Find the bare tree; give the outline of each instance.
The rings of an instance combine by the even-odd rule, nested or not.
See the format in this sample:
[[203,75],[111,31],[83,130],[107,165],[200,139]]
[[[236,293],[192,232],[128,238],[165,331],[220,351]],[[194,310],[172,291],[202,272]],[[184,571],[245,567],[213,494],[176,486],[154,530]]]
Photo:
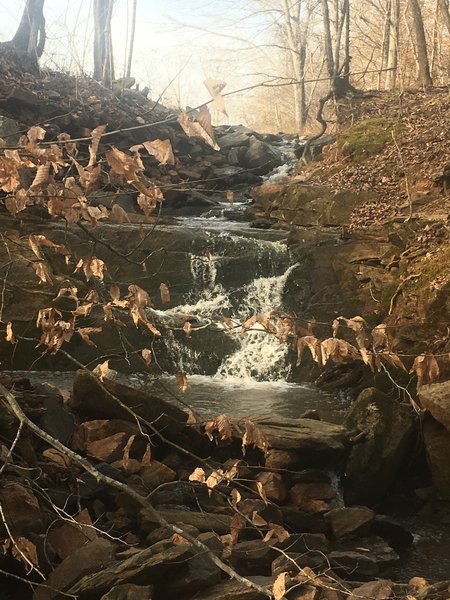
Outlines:
[[390,0],[390,5],[389,34],[389,38],[388,54],[386,66],[387,70],[386,74],[385,87],[387,89],[395,89],[397,82],[398,56],[399,40],[400,5],[400,0]]
[[131,74],[131,71],[133,55],[135,38],[136,21],[137,5],[137,0],[133,0],[131,22],[131,30],[129,40],[128,52],[127,65],[125,76],[130,78]]
[[98,81],[102,81],[106,86],[110,86],[114,76],[114,66],[112,42],[111,27],[113,0],[94,0],[94,78]]
[[418,79],[419,84],[429,88],[432,84],[432,81],[429,64],[426,38],[424,25],[421,7],[418,0],[409,0],[409,4],[408,4],[412,22],[414,35],[417,49],[417,57]]
[[45,24],[45,20],[43,12],[44,0],[27,0],[24,9],[20,23],[11,43],[19,50],[37,59],[42,55],[44,48],[46,39]]
[[450,17],[449,0],[438,0],[440,13],[445,24],[449,34],[450,34]]

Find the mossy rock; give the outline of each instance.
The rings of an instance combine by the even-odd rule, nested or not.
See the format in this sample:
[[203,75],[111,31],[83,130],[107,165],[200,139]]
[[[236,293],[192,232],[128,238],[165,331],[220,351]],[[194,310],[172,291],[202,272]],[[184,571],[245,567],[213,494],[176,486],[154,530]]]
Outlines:
[[393,137],[397,139],[407,129],[403,123],[381,118],[363,120],[352,126],[340,136],[338,143],[340,149],[344,155],[350,157],[355,161],[361,161],[371,156],[381,153],[387,144],[393,141]]

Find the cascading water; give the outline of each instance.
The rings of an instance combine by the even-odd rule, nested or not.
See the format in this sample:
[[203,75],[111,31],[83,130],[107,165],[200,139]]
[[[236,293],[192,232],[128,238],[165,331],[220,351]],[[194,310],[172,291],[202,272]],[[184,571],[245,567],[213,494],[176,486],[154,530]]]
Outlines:
[[[202,335],[202,331],[196,331],[191,339],[173,332],[165,338],[166,351],[172,358],[173,370],[181,370],[188,374],[207,374],[221,380],[231,379],[245,381],[285,381],[289,371],[287,358],[288,350],[287,345],[280,343],[276,337],[257,325],[247,332],[242,331],[241,325],[249,316],[283,308],[283,293],[286,282],[295,265],[291,265],[288,251],[285,242],[261,240],[250,237],[244,237],[223,233],[209,235],[207,252],[203,249],[191,254],[192,289],[186,297],[186,302],[170,310],[174,314],[184,314],[199,321],[203,331],[203,344],[195,345],[195,339]],[[231,331],[223,325],[222,318],[225,314],[234,325]],[[208,370],[202,357],[205,353],[214,358]]]

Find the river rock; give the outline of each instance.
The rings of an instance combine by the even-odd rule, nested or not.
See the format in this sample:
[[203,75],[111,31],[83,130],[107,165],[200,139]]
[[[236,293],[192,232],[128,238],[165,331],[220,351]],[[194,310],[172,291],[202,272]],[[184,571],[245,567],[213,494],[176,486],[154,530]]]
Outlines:
[[292,505],[309,513],[323,513],[327,511],[331,508],[330,502],[335,498],[337,494],[335,489],[328,483],[298,483],[290,489],[289,495]]
[[299,458],[298,454],[292,451],[274,450],[270,450],[266,456],[265,464],[266,468],[276,470],[294,470],[299,464]]
[[375,600],[387,600],[392,597],[393,587],[392,581],[388,580],[377,580],[379,581],[368,582],[354,589],[348,598],[348,600],[358,600],[362,599]]
[[256,477],[256,481],[262,485],[265,495],[269,500],[280,503],[286,499],[287,495],[287,487],[281,474],[269,472],[262,472]]
[[414,538],[411,532],[393,518],[386,515],[376,515],[371,525],[370,534],[383,538],[386,542],[396,550],[410,546],[413,542]]
[[129,583],[144,585],[154,584],[164,576],[171,572],[175,573],[181,561],[187,560],[191,555],[190,545],[176,545],[163,541],[137,553],[125,560],[103,569],[91,575],[84,577],[71,588],[69,593],[76,595],[82,600],[93,600],[106,593],[114,586]]
[[[30,488],[14,481],[3,481],[0,490],[0,500],[4,513],[6,521],[13,535],[25,535],[29,532],[39,532],[42,528],[42,513],[37,499]],[[0,523],[0,532],[4,531],[4,525]]]
[[360,577],[376,577],[381,575],[398,562],[399,557],[395,551],[381,538],[375,536],[368,538],[360,538],[352,542],[342,543],[327,555],[332,568],[339,574],[345,577],[349,577],[354,580]]
[[[65,591],[84,577],[107,568],[114,562],[115,556],[115,546],[108,540],[99,538],[89,542],[84,546],[77,550],[62,561],[50,575],[45,583],[50,587],[41,587],[37,589],[32,600],[52,600],[60,597],[58,590]],[[112,585],[103,591],[109,591]]]
[[[191,525],[197,528],[201,532],[208,532],[213,531],[220,535],[224,535],[230,533],[231,522],[232,518],[228,515],[207,513],[208,512],[199,512],[177,509],[165,509],[161,508],[158,512],[167,521],[172,524],[176,523],[181,524]],[[144,532],[148,532],[154,529],[158,524],[152,512],[146,509],[142,509],[140,513],[140,520],[141,528]]]
[[[229,580],[220,583],[196,595],[196,600],[267,600],[267,595],[248,587],[241,583],[234,580]],[[271,589],[274,582],[274,577],[265,577],[257,576],[255,577],[248,577],[252,582],[264,588]]]
[[321,421],[310,419],[297,419],[277,417],[271,418],[257,419],[256,423],[268,438],[270,449],[294,451],[298,452],[304,463],[306,459],[335,457],[342,454],[348,443],[348,434],[345,427]]
[[347,507],[334,509],[325,514],[325,518],[329,524],[332,532],[336,538],[340,538],[351,535],[360,535],[368,532],[375,517],[375,512],[367,507]]
[[231,561],[237,572],[243,575],[267,575],[271,574],[271,568],[272,562],[279,554],[272,548],[270,543],[266,543],[262,539],[254,540],[239,542],[233,546],[231,554]]
[[450,381],[445,381],[441,383],[435,383],[428,385],[423,385],[419,392],[419,397],[423,408],[428,410],[433,415],[434,419],[443,425],[450,433]]
[[188,561],[186,565],[178,569],[176,576],[166,580],[159,585],[163,594],[159,593],[159,597],[170,598],[178,598],[184,595],[193,595],[197,592],[203,590],[216,584],[221,580],[221,571],[211,559],[210,556],[203,554],[196,554]]
[[301,533],[322,533],[327,530],[327,526],[324,520],[316,516],[309,514],[304,511],[289,507],[281,507],[280,509],[282,514],[285,527],[294,532]]
[[376,504],[384,495],[386,491],[393,481],[407,454],[414,432],[414,423],[409,408],[401,405],[394,399],[389,397],[373,388],[363,390],[351,408],[344,423],[348,428],[358,433],[365,432],[364,441],[352,447],[346,469],[344,481],[344,497],[347,504],[361,504],[370,506]]
[[153,586],[145,586],[145,587],[132,584],[125,584],[123,585],[116,586],[103,596],[102,596],[100,600],[152,600]]
[[433,485],[440,498],[444,500],[450,500],[450,434],[445,427],[430,417],[425,422],[423,426],[423,433],[427,459],[431,472]]

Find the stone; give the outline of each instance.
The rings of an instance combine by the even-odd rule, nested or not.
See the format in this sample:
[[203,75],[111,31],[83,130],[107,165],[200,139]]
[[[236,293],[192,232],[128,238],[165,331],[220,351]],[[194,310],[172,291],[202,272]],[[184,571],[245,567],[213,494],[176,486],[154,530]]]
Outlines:
[[100,440],[97,440],[88,444],[86,450],[87,454],[91,457],[97,460],[109,463],[119,460],[123,455],[124,449],[129,437],[126,433],[118,433]]
[[423,431],[424,443],[428,462],[431,472],[433,485],[439,497],[444,500],[450,500],[450,434],[445,427],[433,419],[429,418],[423,423]]
[[370,534],[383,538],[387,543],[395,549],[402,549],[411,545],[414,541],[414,537],[411,532],[393,518],[385,515],[376,515],[374,520],[371,525]]
[[407,455],[414,432],[414,422],[409,407],[401,405],[394,399],[378,391],[374,388],[368,388],[362,391],[348,413],[345,423],[348,429],[358,432],[366,432],[364,440],[352,447],[346,468],[343,484],[345,502],[350,505],[357,504],[372,506],[380,501],[393,481]]
[[131,423],[128,421],[117,419],[103,419],[99,420],[92,420],[83,422],[77,427],[72,440],[72,448],[78,452],[85,452],[89,444],[93,442],[98,441],[118,433],[125,433],[129,436],[140,434],[139,428],[136,423]]
[[71,440],[75,430],[75,420],[74,415],[63,406],[50,406],[45,412],[40,421],[39,425],[44,431],[67,446]]
[[353,535],[363,535],[368,532],[375,517],[375,511],[365,507],[356,506],[354,507],[347,507],[334,509],[325,514],[325,518],[329,524],[333,535],[337,538]]
[[300,534],[292,534],[285,541],[276,543],[276,547],[286,552],[293,552],[305,554],[306,553],[319,553],[323,554],[327,552],[329,548],[329,543],[325,535],[320,533],[319,534],[304,533]]
[[160,594],[159,597],[171,597],[178,598],[184,595],[190,595],[216,584],[221,580],[221,571],[207,554],[196,554],[188,561],[184,567],[178,569],[175,577],[165,580],[161,585],[164,595]]
[[[267,600],[267,595],[250,588],[234,580],[226,580],[206,590],[195,596],[196,600]],[[256,577],[249,577],[249,579],[261,587],[270,588],[273,586],[274,581],[274,577],[266,577],[258,576]]]
[[90,600],[108,592],[113,586],[129,583],[144,585],[154,584],[171,571],[175,573],[179,567],[180,562],[184,561],[191,557],[190,545],[175,545],[163,541],[137,553],[125,560],[102,569],[81,579],[67,591],[74,595],[78,595],[80,600]]
[[97,533],[94,527],[88,511],[89,510],[85,509],[74,517],[74,522],[65,522],[59,527],[54,527],[48,532],[47,539],[48,543],[52,546],[62,560],[97,537]]
[[144,485],[147,489],[152,490],[164,483],[169,483],[175,481],[177,475],[171,468],[160,462],[152,459],[150,465],[142,467],[140,473],[140,477]]
[[310,513],[322,513],[328,511],[331,507],[330,501],[336,498],[337,492],[329,483],[297,483],[290,489],[289,496],[291,503],[298,508]]
[[[42,529],[42,519],[41,510],[37,499],[30,489],[15,481],[3,481],[0,490],[0,500],[4,513],[6,521],[13,535],[25,535],[29,532],[40,532]],[[0,523],[0,532],[4,526]]]
[[248,498],[240,501],[239,504],[239,512],[251,519],[254,512],[257,512],[259,516],[266,520],[266,522],[282,525],[283,521],[282,513],[280,507],[279,507],[272,503],[265,503],[261,498]]
[[282,159],[281,154],[277,153],[272,146],[258,139],[254,136],[250,136],[249,141],[249,145],[242,162],[242,166],[251,169],[259,174],[264,174],[269,172],[282,163]]
[[327,527],[325,521],[318,517],[300,510],[290,507],[282,507],[280,508],[285,526],[287,528],[291,531],[299,533],[322,533],[326,531]]
[[116,586],[110,590],[107,594],[103,595],[100,600],[152,600],[153,586],[145,586],[145,587],[132,584],[125,584]]
[[272,548],[270,543],[266,543],[261,539],[247,541],[239,542],[233,546],[231,553],[231,562],[237,572],[243,575],[267,575],[271,574],[271,568],[272,562],[279,554]]
[[296,452],[285,450],[269,450],[266,457],[265,464],[266,468],[276,470],[293,470],[298,467],[299,461],[299,457]]
[[326,561],[325,557],[319,554],[313,555],[291,552],[287,552],[279,556],[272,562],[271,569],[272,575],[275,577],[284,572],[286,572],[293,576],[297,575],[301,569],[308,567],[314,569],[320,568],[325,565]]
[[[169,509],[161,508],[157,512],[171,524],[180,523],[194,526],[201,532],[208,532],[213,531],[220,535],[230,534],[230,530],[232,518],[228,515],[207,513],[208,512],[199,512],[177,509]],[[145,509],[140,510],[140,522],[141,528],[144,532],[153,531],[158,524],[152,512]]]
[[348,600],[358,600],[362,599],[375,600],[387,600],[393,596],[393,585],[391,580],[379,580],[377,581],[368,582],[354,589],[352,593],[348,596]]
[[288,596],[293,600],[317,600],[320,598],[321,594],[320,590],[314,586],[308,585],[303,585],[299,588],[298,588],[291,594]]
[[262,472],[256,477],[256,481],[262,484],[263,489],[267,499],[276,502],[281,503],[287,498],[287,487],[281,474],[269,472]]
[[52,600],[60,597],[57,591],[66,591],[78,581],[92,573],[96,573],[110,566],[115,561],[115,547],[108,539],[97,538],[74,552],[61,562],[50,574],[46,582],[49,588],[37,588],[32,600]]
[[419,392],[419,396],[422,407],[430,412],[434,419],[440,423],[450,432],[450,381],[443,381],[445,382],[431,384],[422,386]]
[[278,417],[272,418],[255,419],[255,422],[268,438],[270,449],[297,451],[303,456],[335,455],[343,452],[348,443],[348,433],[345,427],[321,421],[310,419],[293,419]]
[[328,554],[328,559],[333,570],[344,577],[351,577],[352,581],[360,577],[378,577],[399,561],[399,556],[382,538],[374,537],[368,538],[359,538],[353,542],[341,543],[333,551]]
[[205,532],[198,535],[197,539],[209,548],[216,556],[221,557],[223,552],[224,546],[223,542],[217,534],[213,532]]

